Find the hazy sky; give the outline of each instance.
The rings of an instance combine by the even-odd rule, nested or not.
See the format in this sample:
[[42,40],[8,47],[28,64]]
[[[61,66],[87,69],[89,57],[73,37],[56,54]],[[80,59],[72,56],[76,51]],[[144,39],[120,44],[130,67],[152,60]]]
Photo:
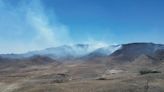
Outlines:
[[20,53],[33,50],[37,50],[49,47],[57,46],[65,44],[85,43],[89,43],[93,44],[98,43],[106,44],[104,43],[113,44],[117,44],[135,42],[147,42],[164,43],[164,0],[0,0],[0,53]]

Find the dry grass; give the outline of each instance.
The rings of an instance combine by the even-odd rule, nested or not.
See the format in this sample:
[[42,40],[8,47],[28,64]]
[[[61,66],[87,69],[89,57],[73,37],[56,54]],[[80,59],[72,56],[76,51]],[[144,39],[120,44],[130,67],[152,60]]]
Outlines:
[[[105,74],[105,78],[108,80],[95,80],[98,78],[103,74],[105,70],[104,65],[100,64],[65,64],[58,66],[57,67],[51,64],[52,65],[36,66],[32,66],[24,68],[21,68],[17,70],[10,69],[6,69],[0,70],[0,92],[145,92],[145,88],[147,80],[150,80],[148,85],[149,87],[148,92],[164,92],[164,73],[156,74],[140,75],[138,71],[138,74],[135,69],[134,73],[133,71],[127,71],[128,69],[123,68],[123,72],[114,74]],[[63,81],[63,83],[59,83],[54,80],[58,79],[59,78],[63,80],[67,80],[68,81]],[[59,73],[63,74],[63,73],[68,75],[64,77],[63,78],[63,79],[58,76]],[[71,78],[73,80],[68,80]]]

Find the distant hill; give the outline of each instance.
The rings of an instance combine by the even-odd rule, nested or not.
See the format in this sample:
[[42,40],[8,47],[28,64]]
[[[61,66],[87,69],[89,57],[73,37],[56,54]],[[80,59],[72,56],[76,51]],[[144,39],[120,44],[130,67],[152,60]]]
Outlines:
[[129,44],[123,44],[121,49],[118,50],[113,53],[109,56],[111,59],[113,61],[122,63],[127,62],[131,62],[135,60],[137,59],[135,58],[141,58],[141,56],[145,56],[147,57],[148,55],[148,58],[160,59],[160,58],[163,59],[164,51],[164,45],[160,44],[148,43],[131,43]]
[[138,60],[142,60],[144,59],[156,61],[163,61],[164,59],[164,45],[160,44],[148,43],[130,43],[128,44],[116,45],[100,46],[98,47],[94,45],[84,44],[69,45],[65,45],[57,47],[49,48],[43,50],[30,52],[22,54],[1,54],[0,57],[0,62],[8,61],[25,61],[30,63],[31,62],[35,64],[40,64],[44,64],[52,62],[57,61],[63,62],[68,61],[76,62],[78,60],[89,62],[93,62],[97,63],[106,61],[114,63],[127,63],[132,62]]
[[57,47],[48,48],[43,50],[38,51],[34,51],[22,54],[1,54],[0,56],[6,58],[16,59],[29,58],[37,55],[42,56],[50,57],[51,58],[57,60],[65,60],[72,59],[70,60],[74,59],[88,57],[92,57],[107,56],[113,53],[113,52],[121,47],[121,45],[103,46],[98,46],[95,44],[77,44],[73,45],[65,45]]
[[1,68],[6,67],[13,67],[18,68],[32,66],[38,65],[36,66],[42,65],[46,65],[51,64],[58,65],[61,63],[51,58],[45,56],[41,56],[35,55],[37,56],[34,56],[26,58],[16,58],[18,59],[14,58],[5,58],[7,57],[3,58],[5,57],[0,57],[0,66]]

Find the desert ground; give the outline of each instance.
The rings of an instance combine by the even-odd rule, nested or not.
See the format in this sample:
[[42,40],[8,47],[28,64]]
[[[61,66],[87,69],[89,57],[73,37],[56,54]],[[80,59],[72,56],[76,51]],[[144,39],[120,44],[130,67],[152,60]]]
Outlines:
[[164,71],[163,67],[164,63],[162,64],[156,65],[155,67],[151,67],[151,69],[155,69],[161,72],[159,73],[150,73],[141,75],[140,72],[139,74],[140,69],[144,69],[146,65],[144,67],[144,65],[139,67],[132,64],[121,65],[113,66],[107,66],[107,64],[103,63],[79,63],[74,63],[68,62],[70,63],[65,63],[61,64],[51,63],[43,65],[37,65],[21,66],[21,64],[17,65],[18,64],[8,64],[0,69],[0,92],[164,92]]

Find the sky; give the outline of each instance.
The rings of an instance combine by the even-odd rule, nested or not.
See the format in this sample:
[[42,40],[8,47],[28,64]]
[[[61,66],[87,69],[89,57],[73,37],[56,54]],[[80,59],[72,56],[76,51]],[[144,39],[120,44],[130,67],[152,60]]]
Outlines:
[[76,44],[80,43],[89,44],[113,44],[120,44],[138,42],[148,42],[159,43],[163,44],[164,42],[163,33],[164,35],[164,0],[0,0],[0,53],[22,53],[35,50],[40,50],[46,48],[53,47],[70,44]]

